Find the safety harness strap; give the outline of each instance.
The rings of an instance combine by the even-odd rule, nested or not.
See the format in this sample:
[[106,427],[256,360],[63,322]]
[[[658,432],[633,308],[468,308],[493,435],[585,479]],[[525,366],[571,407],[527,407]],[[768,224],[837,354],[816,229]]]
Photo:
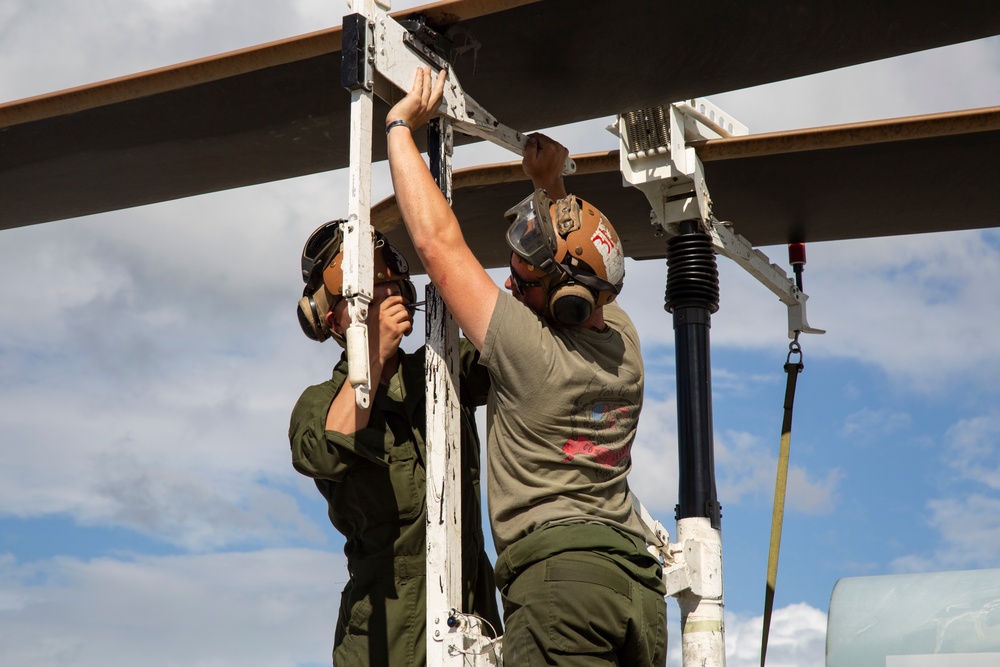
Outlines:
[[[774,499],[764,608],[760,666],[764,667],[773,605],[785,501],[794,397],[797,377],[803,369],[801,350],[798,343],[798,333],[789,347],[789,353],[784,366],[787,377],[783,419]],[[792,364],[791,357],[798,354],[798,361]]]

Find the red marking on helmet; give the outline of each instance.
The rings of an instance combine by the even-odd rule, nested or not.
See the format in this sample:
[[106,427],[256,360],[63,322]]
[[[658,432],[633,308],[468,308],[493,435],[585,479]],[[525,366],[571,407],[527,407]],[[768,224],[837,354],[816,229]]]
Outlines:
[[601,244],[607,247],[608,251],[613,250],[615,246],[614,242],[606,230],[602,228],[598,228],[598,229],[590,240],[596,245]]

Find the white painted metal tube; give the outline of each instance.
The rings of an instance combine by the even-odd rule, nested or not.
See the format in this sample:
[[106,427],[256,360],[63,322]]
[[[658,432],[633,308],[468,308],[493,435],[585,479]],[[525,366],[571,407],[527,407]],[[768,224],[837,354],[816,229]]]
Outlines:
[[355,390],[356,404],[363,409],[368,407],[371,387],[366,319],[373,292],[373,231],[370,223],[371,171],[373,95],[370,91],[356,90],[352,92],[348,219],[344,227],[343,291],[347,299],[351,322],[348,332],[348,347],[349,379]]
[[692,517],[677,520],[678,543],[683,545],[691,583],[691,588],[677,595],[681,617],[683,666],[688,667],[725,667],[724,613],[722,567],[721,532],[712,528],[709,517]]

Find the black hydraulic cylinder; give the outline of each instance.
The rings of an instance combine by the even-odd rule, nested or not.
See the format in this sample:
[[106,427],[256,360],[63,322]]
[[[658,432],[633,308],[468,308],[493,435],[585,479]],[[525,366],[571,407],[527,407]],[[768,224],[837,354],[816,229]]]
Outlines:
[[697,221],[681,222],[680,233],[668,241],[667,262],[668,267],[665,310],[672,313],[675,338],[679,459],[679,499],[675,518],[708,517],[714,529],[721,529],[721,507],[718,502],[715,482],[710,349],[710,316],[719,308],[719,289],[717,264],[710,237],[699,229]]

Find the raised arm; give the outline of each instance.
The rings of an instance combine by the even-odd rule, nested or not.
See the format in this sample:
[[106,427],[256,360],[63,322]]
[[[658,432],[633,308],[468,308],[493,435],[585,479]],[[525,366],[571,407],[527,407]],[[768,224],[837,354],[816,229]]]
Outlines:
[[[367,320],[369,335],[369,367],[372,379],[387,385],[398,368],[398,350],[403,337],[412,331],[412,314],[403,298],[398,295],[398,287],[391,284],[375,285],[374,299],[370,306]],[[330,406],[325,423],[325,429],[349,435],[367,427],[374,401],[369,402],[367,409],[356,405],[354,389],[349,382],[345,382],[340,388]],[[342,301],[329,315],[331,328],[343,335],[351,322],[345,305]]]
[[[414,142],[411,134],[434,116],[441,100],[446,74],[442,71],[434,81],[429,69],[419,69],[415,76],[413,88],[387,115],[387,127],[397,120],[405,121],[405,125],[397,125],[388,131],[388,154],[391,176],[398,206],[415,249],[431,280],[438,289],[454,318],[470,341],[481,351],[499,290],[466,243],[457,220],[435,181]],[[504,243],[502,234],[498,232],[496,242]],[[498,212],[498,221],[503,212]]]
[[562,175],[564,165],[569,153],[568,149],[552,139],[542,134],[535,133],[528,136],[528,140],[523,152],[522,167],[525,172],[531,179],[535,189],[544,189],[552,200],[558,200],[567,197]]

